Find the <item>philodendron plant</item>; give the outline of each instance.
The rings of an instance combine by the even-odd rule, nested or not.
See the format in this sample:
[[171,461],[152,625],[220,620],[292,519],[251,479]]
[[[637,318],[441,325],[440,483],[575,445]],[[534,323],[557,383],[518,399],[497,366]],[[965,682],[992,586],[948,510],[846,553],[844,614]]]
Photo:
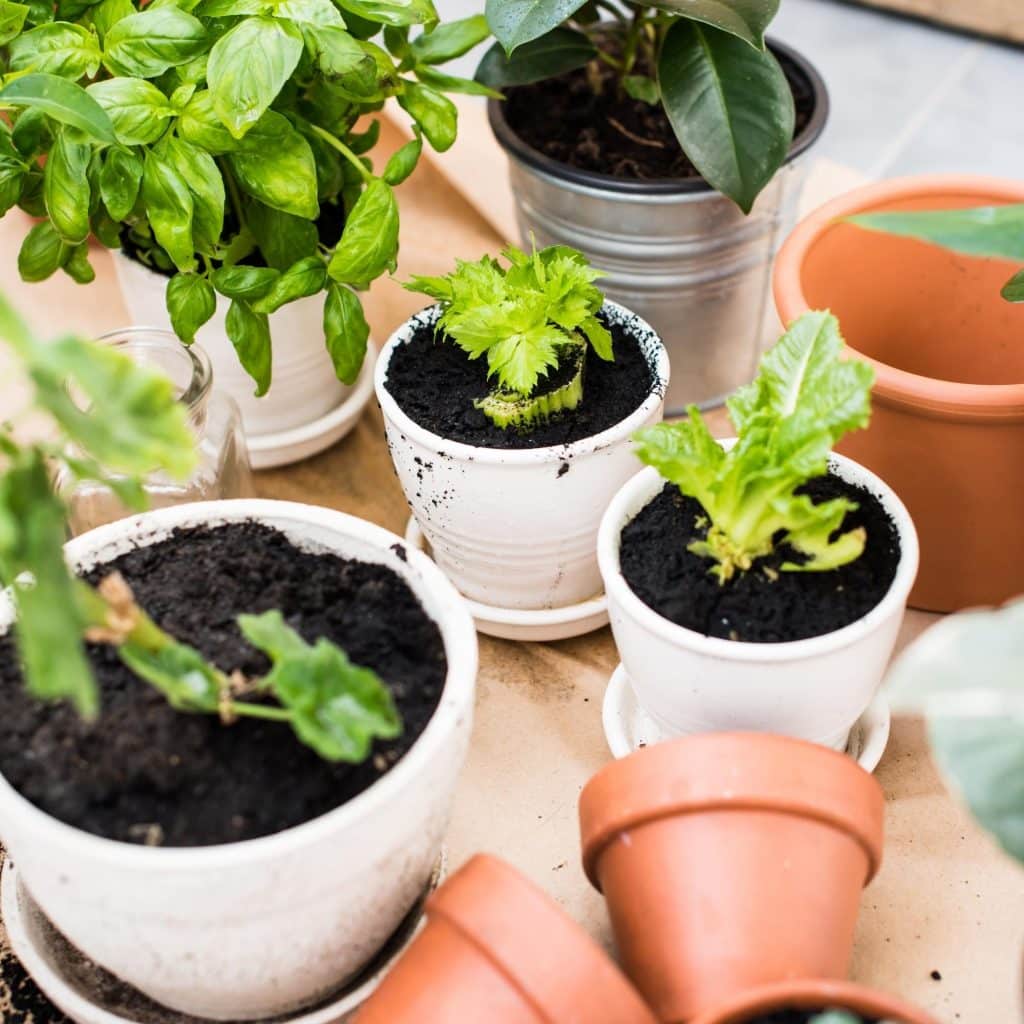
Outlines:
[[554,246],[528,254],[511,245],[502,254],[510,266],[506,267],[488,255],[474,263],[458,261],[456,270],[445,277],[415,277],[405,287],[436,299],[443,309],[436,325],[438,333],[454,342],[472,359],[487,358],[488,376],[495,382],[492,391],[474,404],[498,427],[528,429],[555,414],[576,408],[583,399],[585,363],[588,343],[602,360],[613,360],[612,335],[597,317],[605,298],[593,282],[603,275],[590,267],[582,253],[564,246]]
[[83,642],[113,644],[124,663],[183,713],[218,714],[226,725],[244,716],[288,723],[300,739],[328,760],[361,762],[368,756],[375,737],[393,738],[403,729],[389,690],[372,670],[353,665],[342,650],[323,638],[310,646],[286,624],[280,612],[239,616],[238,623],[247,639],[271,658],[272,670],[259,680],[227,675],[205,661],[198,651],[168,635],[137,605],[125,580],[113,573],[94,588],[70,572],[64,560],[66,509],[52,484],[51,467],[56,461],[72,478],[99,481],[114,489],[130,507],[141,508],[146,500],[141,480],[156,467],[176,476],[187,476],[195,461],[195,442],[169,380],[113,349],[67,337],[45,344],[35,340],[10,307],[0,298],[0,336],[12,347],[34,387],[35,410],[49,415],[54,441],[21,445],[7,426],[0,430],[0,584],[7,586],[16,611],[14,632],[27,686],[39,699],[71,701],[88,720],[100,714],[98,690]]
[[843,341],[836,318],[827,312],[810,312],[799,318],[763,358],[757,379],[733,394],[726,404],[738,438],[728,450],[713,438],[698,409],[691,405],[686,421],[649,427],[636,434],[637,455],[688,496],[699,501],[707,514],[705,539],[694,542],[689,550],[711,561],[711,569],[723,584],[783,544],[801,556],[780,565],[783,572],[831,571],[860,557],[867,539],[863,528],[838,533],[846,514],[858,506],[846,497],[815,503],[799,490],[812,479],[827,473],[829,452],[844,434],[867,425],[870,415],[870,392],[874,377],[871,367],[859,361],[840,359]]
[[498,44],[486,54],[477,73],[478,80],[494,88],[526,85],[589,65],[591,87],[597,92],[608,87],[601,65],[614,71],[612,86],[639,101],[663,107],[684,152],[706,181],[748,213],[757,197],[785,160],[794,135],[796,104],[781,65],[766,46],[764,34],[779,8],[779,0],[655,0],[646,4],[624,0],[533,0],[529,2],[487,1],[487,18]]
[[[0,46],[6,55],[0,101],[12,124],[0,123],[0,214],[16,205],[43,221],[30,230],[17,259],[22,278],[37,282],[62,269],[79,283],[93,280],[87,245],[90,234],[168,277],[167,304],[174,330],[188,344],[214,312],[217,293],[230,300],[226,331],[261,395],[272,383],[270,313],[297,299],[327,292],[323,324],[326,343],[339,379],[352,384],[364,360],[368,330],[356,291],[395,267],[400,229],[394,188],[414,170],[425,140],[439,152],[452,146],[458,113],[443,91],[487,92],[479,84],[443,74],[436,66],[476,45],[489,34],[482,15],[440,26],[432,0],[61,0],[56,3],[0,1]],[[380,123],[364,119],[393,96],[414,122],[414,137],[376,174],[367,156],[379,138]]]

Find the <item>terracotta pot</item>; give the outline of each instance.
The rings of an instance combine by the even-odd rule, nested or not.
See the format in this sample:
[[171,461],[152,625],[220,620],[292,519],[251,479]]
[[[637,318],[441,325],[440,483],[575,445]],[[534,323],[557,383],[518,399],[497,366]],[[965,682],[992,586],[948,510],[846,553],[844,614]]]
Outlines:
[[584,788],[580,802],[584,868],[592,883],[604,893],[625,968],[663,1022],[683,1022],[750,988],[793,977],[842,978],[847,972],[861,890],[879,869],[882,853],[884,797],[879,784],[847,756],[804,741],[756,733],[721,733],[682,738],[646,748],[603,769]]
[[741,994],[715,1010],[697,1018],[690,1024],[752,1024],[763,1014],[789,1009],[817,1010],[822,1008],[847,1010],[894,1024],[938,1024],[936,1018],[900,999],[847,982],[812,980],[798,980],[779,983]]
[[552,900],[505,863],[487,855],[477,855],[447,882],[427,904],[428,923],[358,1015],[355,1024],[466,1024],[485,1021],[489,1024],[655,1024],[654,1016],[611,960]]
[[934,176],[891,180],[851,192],[819,208],[796,228],[779,254],[773,279],[779,315],[786,324],[810,308],[830,308],[839,318],[850,349],[873,364],[877,375],[870,429],[852,434],[838,448],[885,479],[907,504],[921,537],[921,568],[910,602],[917,607],[942,612],[979,604],[997,604],[1024,590],[1024,490],[1019,481],[1024,458],[1024,307],[1002,301],[999,289],[1020,266],[1010,262],[963,256],[922,242],[863,230],[840,220],[860,212],[965,207],[1024,202],[1024,183],[972,177]]

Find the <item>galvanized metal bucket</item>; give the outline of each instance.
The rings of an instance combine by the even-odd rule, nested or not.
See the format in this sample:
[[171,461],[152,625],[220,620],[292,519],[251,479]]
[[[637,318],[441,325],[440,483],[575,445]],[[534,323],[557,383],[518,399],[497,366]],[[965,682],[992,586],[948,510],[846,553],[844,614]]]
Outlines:
[[826,86],[812,65],[794,51],[773,41],[772,50],[790,61],[815,95],[814,115],[793,143],[788,160],[761,194],[749,216],[699,179],[627,180],[577,169],[554,160],[527,145],[507,124],[501,101],[489,101],[489,116],[493,132],[509,156],[510,176],[523,242],[534,236],[538,245],[565,244],[577,248],[609,275],[600,283],[604,293],[651,323],[663,338],[672,366],[672,380],[666,400],[666,414],[680,414],[691,402],[703,407],[720,404],[736,387],[751,380],[764,347],[764,321],[769,308],[771,263],[777,248],[794,225],[805,172],[801,157],[821,134],[829,112]]

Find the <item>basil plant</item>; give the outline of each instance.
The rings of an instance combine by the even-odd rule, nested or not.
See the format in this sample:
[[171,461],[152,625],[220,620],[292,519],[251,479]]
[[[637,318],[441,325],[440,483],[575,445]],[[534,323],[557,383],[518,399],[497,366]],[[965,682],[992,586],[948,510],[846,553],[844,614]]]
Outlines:
[[[365,356],[368,327],[356,292],[396,266],[400,217],[393,189],[412,174],[425,141],[437,151],[448,150],[457,135],[457,110],[445,92],[488,92],[484,86],[443,74],[437,66],[467,51],[489,35],[483,15],[441,25],[432,0],[61,0],[0,1],[0,54],[4,54],[0,104],[9,123],[0,122],[0,214],[16,206],[43,220],[29,231],[17,259],[24,280],[41,281],[61,269],[81,284],[94,279],[87,246],[90,235],[167,277],[167,304],[174,330],[187,345],[214,312],[217,294],[230,301],[226,328],[243,366],[263,395],[272,383],[269,314],[295,300],[325,292],[324,335],[338,378],[353,383]],[[367,118],[393,96],[412,120],[414,137],[376,174],[368,157],[379,137],[380,122]]]

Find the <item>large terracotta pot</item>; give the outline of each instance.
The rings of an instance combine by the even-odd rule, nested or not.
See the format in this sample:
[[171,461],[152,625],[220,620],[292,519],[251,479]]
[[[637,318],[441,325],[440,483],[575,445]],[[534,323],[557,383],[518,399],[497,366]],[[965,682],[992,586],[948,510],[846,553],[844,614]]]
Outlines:
[[812,980],[799,980],[779,983],[741,994],[715,1010],[697,1018],[690,1024],[753,1024],[764,1014],[790,1009],[804,1010],[843,1009],[892,1024],[939,1024],[934,1017],[900,999],[847,982]]
[[878,870],[882,855],[884,796],[877,782],[848,757],[811,743],[767,734],[721,733],[682,738],[649,747],[604,768],[584,788],[580,802],[584,868],[592,883],[604,893],[625,969],[663,1022],[684,1022],[751,988],[793,977],[843,978],[848,969],[861,890]]
[[657,1024],[653,1015],[623,975],[589,936],[544,894],[505,863],[492,857],[478,854],[447,882],[427,904],[427,924],[358,1015],[355,1024],[622,1024]]
[[774,275],[775,302],[785,324],[812,308],[830,308],[839,318],[849,347],[875,367],[874,410],[870,429],[852,434],[838,448],[885,479],[907,504],[921,537],[921,568],[910,603],[936,612],[999,602],[1024,591],[1024,488],[1020,483],[1024,454],[1024,307],[1002,301],[999,289],[1019,267],[1011,262],[964,256],[919,241],[863,230],[841,219],[862,212],[967,207],[1024,202],[1024,183],[977,177],[931,176],[893,180],[855,190],[819,208],[795,229],[779,254]]

